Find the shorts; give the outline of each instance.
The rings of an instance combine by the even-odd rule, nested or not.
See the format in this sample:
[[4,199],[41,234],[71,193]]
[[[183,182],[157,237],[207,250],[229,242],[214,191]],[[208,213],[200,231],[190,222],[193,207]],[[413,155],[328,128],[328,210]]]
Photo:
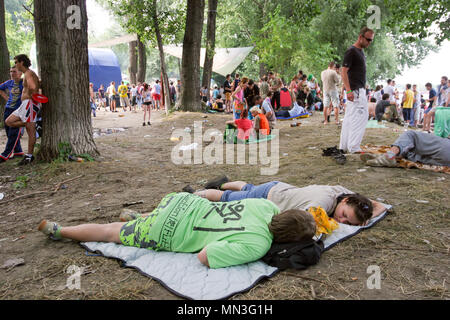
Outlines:
[[160,94],[155,93],[152,95],[154,100],[156,101],[160,101],[161,99],[161,98]]
[[231,101],[231,98],[232,94],[228,92],[226,94],[225,92],[226,101]]
[[329,107],[330,103],[331,103],[334,108],[338,108],[340,104],[339,97],[339,95],[337,91],[332,91],[324,93],[324,99],[323,101],[324,107]]
[[424,111],[424,114],[427,114],[434,108],[430,107],[428,108]]
[[275,185],[279,183],[278,181],[275,181],[257,186],[250,184],[245,185],[240,191],[233,191],[229,190],[225,191],[220,200],[220,202],[226,202],[235,201],[252,198],[253,199],[267,199],[268,195],[270,191]]
[[126,246],[130,246],[134,247],[150,249],[157,249],[157,244],[151,237],[151,228],[154,223],[158,214],[153,214],[153,213],[146,217],[141,217],[135,220],[129,222],[122,226],[120,231],[119,238],[122,244]]
[[123,107],[129,106],[130,104],[128,97],[120,97],[120,106]]
[[35,123],[37,119],[37,116],[41,108],[41,104],[39,103],[36,104],[33,100],[29,99],[23,101],[20,107],[15,111],[12,114],[20,118],[22,122],[29,123]]

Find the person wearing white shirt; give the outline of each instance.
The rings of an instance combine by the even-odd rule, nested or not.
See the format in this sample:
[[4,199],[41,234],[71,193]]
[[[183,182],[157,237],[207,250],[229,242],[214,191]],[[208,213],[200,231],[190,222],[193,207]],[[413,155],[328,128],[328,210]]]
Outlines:
[[384,90],[384,92],[390,95],[390,101],[391,103],[395,102],[395,90],[392,84],[394,82],[390,79],[387,81],[388,85]]

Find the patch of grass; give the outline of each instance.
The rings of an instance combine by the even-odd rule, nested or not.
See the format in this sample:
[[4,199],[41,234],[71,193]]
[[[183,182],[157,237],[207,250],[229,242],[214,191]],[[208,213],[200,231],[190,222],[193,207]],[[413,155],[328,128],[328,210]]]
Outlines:
[[62,142],[58,144],[58,154],[59,154],[58,158],[53,161],[53,163],[59,164],[61,163],[68,162],[70,156],[82,158],[86,161],[91,162],[95,161],[95,159],[90,155],[85,153],[83,154],[73,154],[73,151],[71,146],[70,143],[66,142]]
[[72,152],[72,148],[70,144],[67,142],[60,142],[58,145],[58,154],[59,154],[58,158],[53,161],[56,163],[60,163],[68,161],[68,157],[70,156]]
[[77,156],[80,157],[84,159],[86,161],[90,162],[94,162],[95,160],[91,155],[87,154],[81,154]]
[[16,182],[14,182],[13,187],[13,188],[17,190],[18,189],[23,189],[27,187],[27,182],[29,181],[29,177],[27,176],[19,176],[16,178]]

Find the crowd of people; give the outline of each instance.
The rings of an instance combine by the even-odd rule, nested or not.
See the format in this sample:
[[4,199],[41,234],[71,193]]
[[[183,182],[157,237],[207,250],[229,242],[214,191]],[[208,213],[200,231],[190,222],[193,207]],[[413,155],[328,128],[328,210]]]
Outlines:
[[[123,112],[129,111],[132,112],[143,111],[143,126],[151,126],[151,112],[156,111],[165,110],[166,106],[162,103],[162,87],[159,79],[152,84],[146,83],[129,84],[122,81],[120,85],[116,88],[116,84],[113,80],[107,88],[102,83],[97,91],[94,90],[94,85],[90,83],[90,103],[93,117],[96,117],[96,111],[102,108],[110,112],[118,112],[118,108],[122,108]],[[179,79],[176,86],[173,81],[170,82],[169,93],[172,105],[176,102],[181,90],[181,84]]]
[[415,128],[422,127],[425,132],[431,133],[431,126],[437,107],[446,107],[450,106],[450,96],[449,92],[450,84],[449,80],[447,76],[443,76],[436,90],[430,82],[425,84],[426,92],[420,92],[416,84],[407,84],[405,89],[402,93],[395,86],[395,81],[388,79],[386,88],[381,85],[377,85],[374,91],[369,93],[370,102],[369,105],[369,112],[371,116],[380,122],[384,120]]
[[[324,116],[323,124],[328,124],[334,111],[335,122],[340,125],[339,114],[344,113],[342,124],[339,149],[346,153],[359,153],[368,166],[397,167],[397,158],[433,165],[450,166],[450,139],[429,134],[438,107],[448,107],[450,100],[448,77],[442,76],[440,85],[434,90],[431,83],[427,83],[427,100],[415,85],[407,84],[404,92],[399,92],[394,81],[389,79],[385,88],[379,84],[373,92],[366,85],[366,62],[364,51],[374,41],[375,31],[363,27],[356,42],[345,53],[342,66],[332,60],[321,74],[322,89],[314,75],[305,75],[301,69],[288,84],[271,70],[257,81],[236,74],[233,79],[228,74],[223,85],[214,87],[212,92],[204,86],[199,93],[203,103],[212,110],[224,112],[234,117],[225,124],[238,130],[237,141],[247,141],[255,131],[257,139],[270,135],[279,118],[295,118],[305,113],[311,114],[322,109]],[[125,215],[120,217],[123,222],[104,225],[85,225],[64,227],[54,222],[42,221],[37,229],[54,239],[71,239],[85,242],[94,241],[111,242],[135,247],[178,252],[196,252],[200,262],[209,268],[219,268],[242,264],[260,259],[270,249],[272,242],[299,242],[317,235],[318,223],[310,209],[323,208],[328,218],[343,224],[364,226],[372,218],[382,214],[386,209],[382,204],[340,186],[307,186],[302,189],[276,180],[257,186],[240,181],[230,182],[227,177],[219,177],[206,183],[205,190],[196,191],[185,188],[182,193],[172,193],[163,198],[159,206],[148,216]],[[0,95],[7,100],[5,119],[8,142],[5,150],[0,156],[1,163],[15,156],[24,156],[23,164],[32,163],[37,118],[41,107],[34,97],[39,91],[39,79],[29,68],[31,63],[27,56],[15,56],[15,66],[11,68],[11,80],[0,85]],[[143,83],[128,85],[123,82],[118,86],[113,82],[106,88],[102,85],[95,93],[93,84],[89,85],[92,113],[102,107],[111,112],[142,110],[144,114],[143,126],[150,125],[151,111],[162,109],[160,81],[153,84]],[[423,125],[423,132],[407,131],[398,137],[386,154],[376,156],[362,153],[361,146],[367,123],[372,118],[380,122],[386,120],[413,127]],[[29,136],[28,154],[24,154],[20,145],[20,133],[24,126]],[[169,95],[174,104],[180,91],[180,81],[176,86],[171,82]]]

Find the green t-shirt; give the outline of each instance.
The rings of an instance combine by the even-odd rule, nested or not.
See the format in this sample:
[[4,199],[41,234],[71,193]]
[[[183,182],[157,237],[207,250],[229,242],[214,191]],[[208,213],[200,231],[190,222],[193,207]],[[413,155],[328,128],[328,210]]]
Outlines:
[[175,193],[165,196],[154,212],[154,220],[148,234],[155,245],[153,249],[176,252],[198,252],[207,246],[207,255],[210,268],[219,268],[242,264],[257,260],[263,257],[270,248],[273,237],[268,228],[273,216],[280,212],[277,206],[267,199],[247,199],[240,201],[226,202],[211,202],[198,196],[187,193]]

